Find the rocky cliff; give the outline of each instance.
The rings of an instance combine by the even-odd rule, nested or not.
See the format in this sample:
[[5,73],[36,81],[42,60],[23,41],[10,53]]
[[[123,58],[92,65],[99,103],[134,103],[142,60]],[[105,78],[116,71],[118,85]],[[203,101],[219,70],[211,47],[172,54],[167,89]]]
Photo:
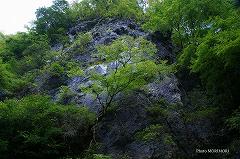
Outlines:
[[[201,143],[202,146],[210,135],[210,121],[206,120],[198,120],[187,122],[184,116],[184,112],[190,110],[182,100],[183,94],[179,88],[179,83],[177,77],[173,74],[169,74],[160,77],[153,82],[148,84],[148,90],[144,92],[140,90],[127,95],[121,95],[115,107],[111,108],[104,117],[97,125],[96,132],[96,140],[100,145],[97,150],[99,153],[109,154],[115,158],[122,158],[126,157],[135,159],[156,158],[178,158],[179,156],[187,158],[194,157],[196,146]],[[103,75],[108,73],[109,69],[114,68],[114,62],[97,65],[92,64],[98,60],[96,56],[96,47],[101,44],[110,44],[121,36],[126,35],[134,37],[143,37],[151,41],[156,45],[158,50],[156,58],[163,60],[168,60],[169,64],[174,63],[175,59],[173,52],[173,47],[169,38],[159,33],[149,33],[145,32],[135,23],[129,20],[102,20],[98,19],[96,20],[79,22],[79,24],[69,30],[68,34],[72,42],[74,42],[76,35],[82,32],[89,32],[93,37],[83,52],[76,53],[73,60],[83,67],[85,72],[94,69]],[[98,113],[102,110],[97,100],[90,95],[83,92],[79,89],[79,85],[88,85],[92,82],[85,76],[77,76],[70,78],[63,77],[56,79],[49,79],[50,83],[55,83],[49,92],[56,100],[59,93],[59,86],[66,85],[74,94],[65,102],[70,103],[74,103],[80,106],[85,105],[92,111]],[[42,79],[48,77],[43,77],[38,80],[39,90],[46,85]],[[64,48],[63,54],[67,54],[71,52],[71,48]]]

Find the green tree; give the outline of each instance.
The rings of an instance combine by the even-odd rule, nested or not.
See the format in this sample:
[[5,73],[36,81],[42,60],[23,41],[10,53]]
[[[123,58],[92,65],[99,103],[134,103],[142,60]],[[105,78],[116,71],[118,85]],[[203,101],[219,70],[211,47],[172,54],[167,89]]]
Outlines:
[[[183,49],[189,45],[193,44],[194,46],[198,44],[198,38],[203,36],[207,33],[207,29],[212,26],[212,18],[218,16],[222,17],[226,17],[231,9],[232,5],[232,1],[230,0],[225,1],[217,0],[211,0],[213,1],[207,0],[198,1],[190,0],[166,0],[162,1],[154,0],[149,1],[149,7],[146,14],[146,23],[143,25],[145,29],[152,31],[170,32],[173,40],[176,45]],[[194,54],[194,52],[191,53]]]
[[51,44],[60,43],[61,43],[65,44],[67,39],[65,35],[68,28],[71,24],[72,23],[71,19],[69,15],[69,5],[67,1],[65,0],[54,0],[52,6],[48,7],[44,7],[37,9],[36,14],[36,20],[34,21],[34,25],[33,30],[40,34],[45,34],[49,37],[50,41]]
[[141,89],[148,83],[161,73],[165,73],[171,69],[167,66],[165,62],[158,64],[152,60],[156,51],[156,47],[150,42],[142,38],[135,39],[129,36],[125,36],[115,41],[109,46],[99,46],[98,51],[100,59],[104,59],[106,63],[107,62],[111,63],[115,66],[105,75],[100,74],[94,71],[91,72],[90,79],[93,83],[91,86],[86,88],[82,87],[82,88],[96,96],[96,98],[102,107],[102,115],[104,115],[107,110],[115,100],[117,95],[121,93],[125,93],[130,92],[137,89]]
[[[144,25],[144,27],[152,31],[164,30],[171,32],[172,38],[176,46],[180,47],[181,52],[178,56],[178,62],[180,70],[191,70],[192,72],[199,73],[207,88],[217,94],[221,94],[221,96],[230,97],[229,95],[224,95],[223,91],[228,93],[225,94],[231,94],[231,98],[235,99],[236,89],[239,85],[237,81],[238,76],[237,69],[238,65],[236,61],[238,59],[239,27],[239,11],[234,8],[233,1],[229,0],[225,1],[217,0],[208,1],[210,0],[197,1],[191,0],[174,0],[158,1],[152,0],[146,14],[149,20]],[[234,85],[229,84],[234,82]]]
[[71,10],[71,14],[74,18],[72,19],[78,20],[76,19],[86,20],[84,19],[103,18],[115,17],[122,18],[130,18],[137,19],[139,20],[143,14],[143,10],[140,6],[137,0],[104,0],[100,1],[96,0],[84,0],[74,4]]
[[35,34],[34,32],[24,33],[26,32],[20,32],[14,35],[10,36],[9,36],[5,38],[5,45],[1,51],[2,57],[3,57],[5,61],[9,61],[11,58],[20,59],[24,57],[24,56],[31,55],[35,54],[36,56],[40,53],[38,52],[43,52],[47,50],[45,49],[50,49],[49,44],[48,46],[48,41],[47,37],[43,35],[43,36]]
[[52,102],[49,97],[37,95],[32,95],[19,100],[14,99],[0,103],[0,124],[1,128],[0,133],[0,150],[1,152],[0,157],[3,158],[57,158],[70,156],[75,154],[79,155],[88,145],[89,135],[89,128],[94,122],[96,116],[83,107],[79,108],[74,106],[63,106]]
[[192,63],[191,68],[193,72],[200,73],[200,77],[206,85],[209,91],[217,95],[221,101],[221,103],[227,105],[228,113],[231,108],[238,107],[240,102],[238,96],[238,90],[240,87],[239,77],[240,77],[238,68],[240,67],[239,62],[240,56],[240,32],[239,28],[240,26],[238,14],[236,11],[233,15],[226,19],[217,18],[211,30],[205,37],[201,39],[201,43],[196,50],[196,58],[192,59]]
[[4,64],[1,58],[0,59],[0,91],[12,92],[16,89],[20,87],[21,87],[22,83],[23,85],[24,83],[22,80],[18,79],[16,75],[11,71],[11,68],[9,64],[5,63]]
[[3,45],[0,49],[0,54],[2,58],[5,63],[9,63],[11,66],[12,71],[19,75],[23,75],[29,71],[42,67],[45,64],[47,55],[49,52],[50,48],[49,44],[48,39],[46,36],[42,35],[38,35],[33,32],[28,32],[30,33],[18,33],[15,35],[9,36],[5,38],[5,41],[3,41]]
[[18,59],[23,57],[23,52],[31,43],[31,41],[27,33],[21,32],[9,37],[5,40],[6,46],[5,45],[4,55],[2,52],[2,56],[6,56],[4,57],[7,61],[8,60],[12,57],[10,56],[14,56],[14,58]]

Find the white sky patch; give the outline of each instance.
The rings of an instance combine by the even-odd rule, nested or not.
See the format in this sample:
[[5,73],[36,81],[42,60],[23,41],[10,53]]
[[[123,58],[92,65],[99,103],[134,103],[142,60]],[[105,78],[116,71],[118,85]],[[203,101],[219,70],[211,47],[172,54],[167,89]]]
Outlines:
[[[13,34],[19,31],[26,31],[25,27],[23,26],[28,25],[30,25],[30,21],[31,23],[35,18],[35,11],[40,7],[46,6],[46,7],[51,5],[52,4],[52,0],[0,0],[0,32],[2,32],[6,34]],[[70,3],[74,0],[68,0]]]

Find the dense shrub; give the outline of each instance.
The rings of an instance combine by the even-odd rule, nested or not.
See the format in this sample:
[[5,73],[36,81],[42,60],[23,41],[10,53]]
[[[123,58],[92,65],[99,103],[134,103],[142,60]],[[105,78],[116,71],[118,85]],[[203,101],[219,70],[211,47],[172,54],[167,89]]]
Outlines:
[[12,72],[11,71],[9,64],[5,63],[2,62],[1,57],[0,60],[0,91],[7,91],[11,92],[20,87],[25,83],[21,80],[16,78],[16,75]]
[[79,108],[74,106],[64,106],[51,102],[49,97],[37,95],[32,95],[19,100],[13,99],[0,103],[0,128],[1,126],[0,135],[0,158],[45,158],[57,158],[69,155],[80,154],[83,149],[88,145],[89,133],[90,126],[94,123],[95,115],[91,113],[84,107]]
[[64,67],[62,66],[61,65],[59,62],[55,62],[51,63],[51,65],[47,68],[47,72],[52,76],[56,76],[57,77],[61,76],[64,72]]

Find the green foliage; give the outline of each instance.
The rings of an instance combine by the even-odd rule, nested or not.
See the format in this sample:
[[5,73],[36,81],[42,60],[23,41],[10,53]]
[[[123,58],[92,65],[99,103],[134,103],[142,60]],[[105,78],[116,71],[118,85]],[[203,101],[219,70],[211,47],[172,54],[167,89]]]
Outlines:
[[5,40],[6,42],[6,46],[5,51],[4,49],[6,55],[5,55],[6,57],[4,58],[6,58],[12,55],[16,58],[20,58],[23,57],[23,54],[22,54],[25,49],[30,45],[31,41],[31,40],[27,33],[16,33],[18,34],[9,37]]
[[215,16],[222,16],[222,17],[226,16],[231,8],[232,8],[230,0],[225,1],[217,0],[203,0],[199,1],[189,0],[168,0],[162,1],[152,0],[150,2],[150,6],[147,11],[146,18],[148,19],[144,25],[145,28],[154,31],[160,30],[161,31],[171,31],[173,39],[177,45],[183,47],[191,43],[195,44],[198,37],[200,37],[205,33],[207,28],[211,25],[211,18]]
[[100,155],[99,150],[101,146],[101,143],[97,143],[99,142],[92,144],[86,151],[85,149],[85,153],[80,156],[79,159],[111,159],[113,158],[109,155],[105,154],[101,154]]
[[[57,52],[51,51],[50,45],[60,43],[64,45],[69,42],[66,33],[71,26],[82,20],[121,18],[130,19],[144,22],[143,27],[147,30],[152,32],[159,31],[171,36],[174,44],[179,52],[177,63],[181,71],[188,70],[192,73],[198,74],[208,92],[195,90],[187,93],[185,98],[191,109],[188,110],[176,104],[171,105],[164,101],[160,101],[153,105],[148,107],[147,112],[154,124],[137,133],[137,138],[144,141],[161,140],[167,145],[174,145],[173,136],[163,131],[167,125],[167,119],[174,110],[179,110],[179,114],[184,120],[185,124],[190,124],[205,118],[221,120],[227,118],[226,123],[230,131],[236,134],[230,146],[235,152],[239,146],[240,115],[239,111],[240,65],[240,24],[239,11],[233,7],[232,0],[148,0],[149,6],[141,0],[84,0],[74,3],[71,7],[66,0],[54,0],[52,6],[39,8],[36,12],[36,19],[33,26],[28,33],[19,33],[7,36],[0,32],[0,92],[14,93],[21,89],[28,82],[32,82],[39,73],[46,73],[55,80],[66,75],[70,78],[78,76],[88,76],[93,85],[88,87],[80,86],[82,90],[92,94],[100,103],[104,112],[113,112],[117,105],[115,101],[119,94],[126,94],[139,89],[144,90],[146,84],[156,79],[157,76],[174,72],[174,65],[168,65],[166,61],[155,61],[156,46],[143,38],[135,38],[127,36],[121,37],[109,45],[101,45],[97,47],[99,65],[104,66],[110,63],[114,66],[108,70],[104,75],[97,73],[94,67],[85,75],[79,63],[69,61],[73,56],[87,53],[87,48],[92,39],[91,33],[80,33],[70,47],[72,54],[61,51]],[[89,131],[91,126],[95,123],[95,115],[86,109],[67,105],[75,94],[68,87],[62,86],[58,95],[57,103],[51,102],[49,98],[37,95],[26,97],[20,100],[13,99],[0,103],[0,158],[69,158],[81,156],[83,150],[87,148],[92,135]],[[107,159],[112,157],[92,152],[84,158]],[[46,84],[46,89],[56,88]],[[216,117],[217,112],[221,117]],[[215,100],[209,100],[210,96]]]
[[195,57],[196,59],[195,51],[196,53],[196,46],[193,44],[188,45],[185,49],[184,47],[184,50],[182,52],[181,56],[179,56],[178,61],[178,65],[180,70],[187,69],[189,69],[190,65],[191,67],[191,63],[194,59]]
[[1,40],[5,39],[5,35],[1,32],[0,33],[0,40]]
[[[93,70],[92,69],[90,78],[93,83],[91,86],[86,88],[80,88],[95,95],[101,105],[102,105],[104,113],[112,103],[115,97],[120,93],[127,93],[137,89],[142,89],[146,84],[152,80],[161,73],[167,68],[166,63],[158,64],[151,60],[154,56],[156,49],[154,45],[148,41],[142,38],[135,39],[131,37],[126,36],[114,41],[111,45],[107,46],[99,46],[98,49],[100,59],[105,59],[105,62],[113,62],[116,66],[110,70],[108,74],[104,75],[98,73]],[[106,100],[102,100],[100,99],[102,95],[106,96]]]
[[[172,39],[179,51],[178,60],[177,60],[180,72],[189,72],[192,74],[200,76],[203,86],[208,91],[203,93],[211,98],[212,98],[211,103],[203,98],[201,94],[195,94],[195,99],[191,98],[187,103],[193,103],[189,106],[193,109],[182,114],[187,122],[192,122],[203,119],[215,119],[215,121],[221,121],[227,119],[227,123],[232,131],[238,131],[238,113],[232,114],[234,112],[238,109],[240,101],[239,98],[239,92],[240,84],[239,80],[240,76],[239,69],[240,32],[239,30],[240,26],[239,11],[233,4],[232,0],[223,1],[219,0],[203,0],[199,1],[191,0],[165,0],[163,1],[151,0],[146,15],[146,23],[143,25],[145,29],[152,31],[163,31],[167,33],[171,33]],[[158,110],[165,114],[167,113],[163,110]],[[239,138],[238,134],[235,138]],[[213,122],[216,124],[219,122]]]
[[[80,108],[73,106],[63,106],[50,101],[49,97],[36,95],[27,97],[20,100],[8,100],[3,103],[0,103],[0,124],[1,128],[0,133],[0,144],[1,158],[57,158],[76,153],[80,154],[84,147],[87,146],[88,128],[94,123],[95,115],[91,113],[84,107]],[[79,144],[78,149],[73,145]]]
[[94,155],[93,159],[112,159],[112,157],[106,155],[98,154],[94,154],[93,157]]
[[172,111],[177,109],[179,110],[181,105],[179,104],[181,103],[177,104],[172,104],[168,103],[165,99],[161,99],[157,101],[150,106],[146,109],[148,113],[150,119],[154,120],[153,121],[157,120],[161,119],[159,120],[164,120],[170,115]]
[[226,94],[231,92],[232,96],[237,97],[239,85],[240,84],[237,79],[239,78],[238,67],[239,69],[239,62],[240,38],[240,30],[236,28],[229,29],[221,31],[217,34],[211,32],[204,38],[203,38],[202,42],[197,49],[196,53],[197,57],[193,62],[192,69],[193,72],[199,72],[201,75],[201,77],[206,84],[209,89],[213,91],[221,91],[225,90]]
[[148,41],[141,37],[139,38],[134,39],[133,37],[128,36],[124,36],[116,40],[110,45],[109,46],[101,45],[97,48],[99,53],[100,58],[106,60],[106,62],[112,62],[117,60],[122,66],[127,65],[128,62],[137,63],[145,60],[143,58],[149,59],[153,58],[153,57],[157,51],[156,47],[152,42]]
[[2,62],[2,60],[0,60],[0,88],[8,88],[12,86],[12,80],[14,76],[7,68],[7,65]]
[[154,140],[157,138],[159,138],[163,131],[163,126],[162,126],[158,124],[156,125],[151,125],[143,130],[139,132],[136,134],[136,138],[139,140],[147,141]]
[[227,125],[228,125],[231,130],[237,130],[239,133],[240,129],[240,115],[239,111],[235,111],[237,112],[233,113],[231,117],[226,120]]
[[97,18],[109,18],[113,17],[124,18],[131,18],[141,20],[141,16],[143,15],[143,10],[140,6],[137,0],[100,0],[102,1],[94,0],[83,0],[78,3],[73,4],[73,6],[71,9],[71,15],[73,19],[81,19],[81,20]]
[[67,38],[65,35],[69,26],[71,26],[68,24],[72,22],[69,13],[69,5],[67,1],[65,0],[54,0],[52,6],[48,7],[44,7],[37,9],[36,14],[36,19],[34,22],[34,26],[33,30],[42,35],[46,34],[50,40],[51,45],[52,44],[59,43],[63,43],[63,44],[67,42]]
[[71,98],[74,97],[75,93],[71,91],[71,89],[70,88],[66,86],[62,86],[60,89],[60,91],[58,95],[58,99],[57,100],[59,103],[66,104],[70,103]]
[[91,33],[87,32],[88,33],[80,33],[77,37],[73,43],[70,47],[72,48],[72,52],[75,56],[77,54],[81,54],[85,53],[86,50],[85,50],[87,46],[90,42],[92,40],[92,36]]
[[196,57],[192,60],[191,71],[195,73],[199,73],[201,78],[207,89],[209,93],[213,94],[214,98],[218,101],[220,110],[226,115],[228,114],[229,116],[239,105],[239,90],[240,86],[239,77],[239,58],[240,42],[239,17],[237,12],[233,12],[232,15],[225,19],[221,18],[216,18],[214,24],[211,29],[206,36],[201,39],[201,43],[199,45],[196,49]]
[[110,3],[107,11],[106,14],[107,17],[112,17],[129,18],[139,20],[141,20],[141,18],[139,18],[143,16],[143,10],[139,5],[137,0],[117,0],[116,2],[112,1],[112,4]]
[[170,135],[166,132],[166,128],[163,128],[165,127],[159,124],[154,124],[156,125],[151,125],[140,131],[135,134],[135,138],[138,140],[144,141],[145,142],[149,142],[158,140],[162,140],[165,145],[173,145],[175,144],[171,135]]
[[206,91],[201,90],[198,88],[199,89],[194,89],[191,91],[187,93],[187,95],[184,100],[185,100],[184,103],[188,103],[188,105],[185,111],[182,113],[184,121],[188,123],[189,122],[194,122],[206,119],[210,120],[214,120],[217,117],[218,109],[215,105],[216,104],[215,101],[208,96]]
[[191,113],[189,112],[184,114],[186,115],[185,117],[185,121],[187,122],[191,122],[203,119],[206,118],[204,119],[209,118],[214,118],[214,116],[216,112],[217,109],[215,108],[203,108],[200,110],[198,110]]
[[69,77],[73,77],[80,76],[84,75],[84,72],[79,65],[81,64],[74,62],[68,62],[67,65],[67,76]]
[[163,140],[164,144],[169,145],[175,145],[175,143],[172,136],[168,134],[165,134]]
[[1,57],[3,53],[6,46],[5,40],[4,39],[0,39],[0,55]]
[[230,147],[230,151],[233,152],[232,156],[233,155],[235,154],[233,153],[238,151],[240,142],[239,138],[240,126],[240,114],[239,109],[238,109],[225,120],[225,125],[227,125],[228,129],[234,134],[231,137],[233,138],[229,146]]
[[50,47],[48,44],[48,40],[46,36],[41,36],[36,34],[32,32],[28,33],[17,33],[16,35],[12,35],[5,38],[4,44],[0,49],[0,55],[4,61],[4,62],[8,62],[12,67],[12,70],[17,74],[23,75],[25,73],[34,69],[36,69],[42,67],[45,63],[46,58],[45,60],[46,55],[50,49]]
[[63,66],[62,67],[61,63],[57,62],[54,62],[52,63],[48,66],[45,67],[45,71],[51,75],[52,76],[56,77],[60,77],[62,74],[63,76],[63,74],[65,70]]
[[11,72],[9,64],[3,63],[0,57],[0,91],[2,90],[9,91],[13,91],[19,87],[23,84],[23,83],[24,82],[19,79],[17,79],[15,74]]

